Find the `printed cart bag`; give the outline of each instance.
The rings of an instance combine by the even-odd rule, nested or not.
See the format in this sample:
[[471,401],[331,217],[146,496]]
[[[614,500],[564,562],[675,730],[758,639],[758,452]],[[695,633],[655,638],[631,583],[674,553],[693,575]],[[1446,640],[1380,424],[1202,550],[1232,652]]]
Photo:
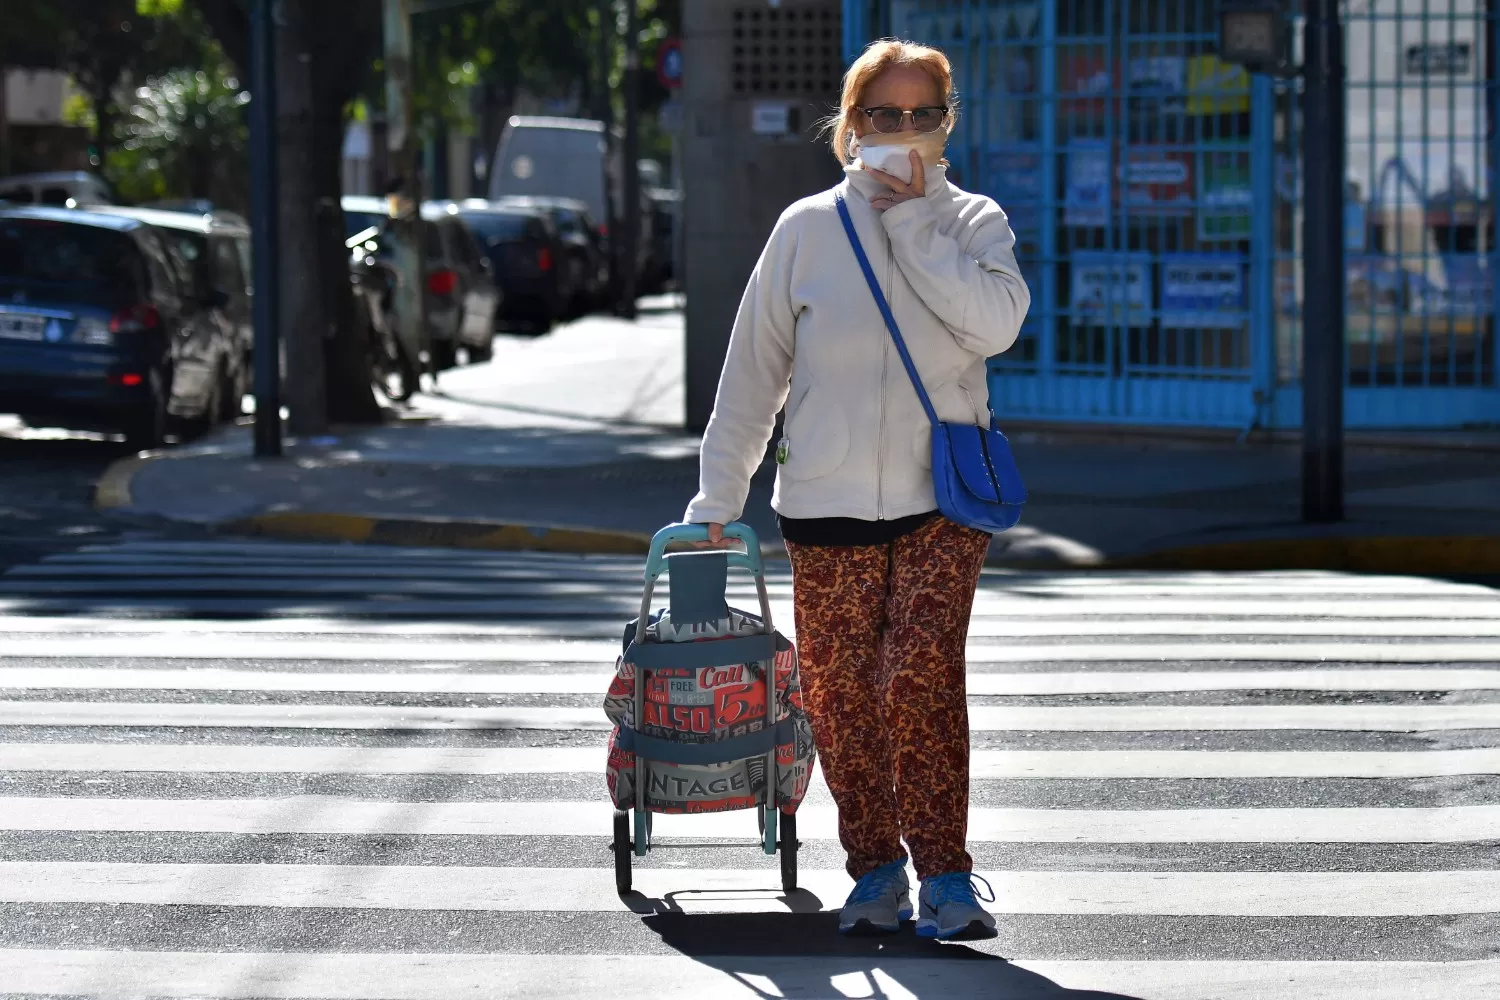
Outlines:
[[[707,668],[663,668],[648,670],[644,719],[640,734],[688,744],[709,744],[762,731],[767,724],[764,672],[771,664],[763,661]],[[766,784],[764,755],[718,764],[673,764],[651,761],[648,771],[647,809],[663,813],[702,813],[754,808],[760,803]],[[774,725],[789,720],[790,737],[776,747],[775,804],[784,812],[794,812],[807,790],[815,757],[812,733],[802,705],[795,647],[776,633]],[[633,728],[635,669],[622,655],[603,707],[615,727],[609,741],[606,781],[617,808],[635,807],[635,753],[621,746],[620,725]],[[675,627],[666,611],[652,617],[647,633],[647,642],[706,642],[764,633],[761,618],[730,607],[727,618],[705,624]],[[634,621],[625,629],[626,648],[636,634]]]

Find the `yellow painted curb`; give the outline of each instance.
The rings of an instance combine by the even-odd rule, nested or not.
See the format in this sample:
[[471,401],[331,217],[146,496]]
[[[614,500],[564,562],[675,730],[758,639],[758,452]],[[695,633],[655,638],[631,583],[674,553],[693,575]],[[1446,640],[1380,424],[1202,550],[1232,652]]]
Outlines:
[[287,512],[256,515],[221,525],[220,529],[231,533],[302,541],[335,541],[403,546],[590,554],[644,555],[649,551],[651,536],[632,532],[558,526],[434,519],[388,519],[371,516],[329,513]]
[[1284,570],[1306,569],[1417,575],[1448,574],[1456,575],[1500,573],[1500,536],[1382,536],[1374,537],[1329,537],[1272,539],[1187,546],[1106,562],[1107,568],[1208,570]]
[[136,473],[156,457],[150,453],[143,454],[115,461],[106,469],[96,484],[94,492],[94,506],[98,511],[130,507],[132,503],[131,484]]

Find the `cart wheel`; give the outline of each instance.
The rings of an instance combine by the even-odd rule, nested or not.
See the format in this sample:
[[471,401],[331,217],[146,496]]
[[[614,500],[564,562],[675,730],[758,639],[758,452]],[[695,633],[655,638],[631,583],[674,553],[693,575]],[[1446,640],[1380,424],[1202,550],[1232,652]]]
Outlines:
[[612,846],[615,859],[615,873],[618,892],[623,895],[632,892],[632,867],[629,812],[617,809],[614,813],[614,841]]
[[797,890],[797,857],[799,845],[797,837],[796,815],[792,813],[783,813],[780,818],[781,833],[780,846],[780,861],[782,884],[785,893],[790,894]]

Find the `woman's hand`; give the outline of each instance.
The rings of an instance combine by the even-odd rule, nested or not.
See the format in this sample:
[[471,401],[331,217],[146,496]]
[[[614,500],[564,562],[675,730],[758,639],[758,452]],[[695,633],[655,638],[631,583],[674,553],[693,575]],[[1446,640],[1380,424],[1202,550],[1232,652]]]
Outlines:
[[709,537],[707,541],[693,542],[694,548],[707,549],[731,548],[735,543],[733,539],[725,539],[724,534],[724,524],[716,522],[706,524]]
[[882,212],[894,206],[916,198],[925,197],[925,172],[920,156],[915,149],[908,154],[912,167],[912,179],[910,183],[902,181],[893,175],[877,169],[866,167],[867,172],[890,189],[888,193],[878,195],[870,200],[871,205]]

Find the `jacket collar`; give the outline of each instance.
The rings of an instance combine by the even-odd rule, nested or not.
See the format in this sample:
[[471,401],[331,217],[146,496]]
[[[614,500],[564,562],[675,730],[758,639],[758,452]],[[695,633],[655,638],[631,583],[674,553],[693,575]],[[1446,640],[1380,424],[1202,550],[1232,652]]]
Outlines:
[[[856,163],[845,166],[844,171],[848,189],[858,194],[866,201],[886,190],[886,186],[876,180]],[[951,199],[952,195],[951,189],[946,177],[946,167],[940,164],[925,169],[926,198],[932,201],[942,201]]]

